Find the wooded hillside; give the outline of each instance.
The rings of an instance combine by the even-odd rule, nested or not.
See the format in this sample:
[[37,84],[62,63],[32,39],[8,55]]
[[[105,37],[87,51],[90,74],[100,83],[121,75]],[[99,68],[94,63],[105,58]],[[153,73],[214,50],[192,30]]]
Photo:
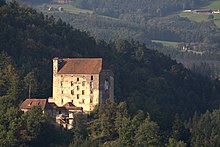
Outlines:
[[[57,20],[53,17],[45,16],[28,7],[20,5],[15,2],[7,4],[1,3],[0,10],[0,49],[1,53],[0,76],[0,104],[1,109],[0,113],[1,145],[30,145],[42,143],[44,135],[50,138],[44,143],[53,144],[60,144],[72,142],[72,145],[79,143],[91,144],[93,142],[101,145],[109,141],[110,144],[124,145],[150,145],[157,146],[166,144],[172,130],[172,123],[176,120],[175,116],[179,116],[179,121],[186,121],[196,113],[199,114],[220,107],[220,82],[216,80],[212,81],[199,75],[192,73],[180,64],[166,56],[153,50],[146,48],[145,44],[135,41],[118,40],[107,43],[102,40],[95,39],[86,33],[73,28],[60,19]],[[81,118],[75,120],[76,126],[75,130],[64,133],[60,140],[52,141],[58,136],[62,134],[47,126],[47,120],[37,108],[27,114],[23,114],[18,110],[18,106],[21,101],[28,97],[28,87],[32,86],[31,97],[51,97],[52,63],[51,59],[56,56],[61,57],[101,57],[110,64],[114,73],[115,85],[115,103],[107,105],[95,112],[90,117],[88,123]],[[152,129],[154,141],[144,142],[146,134],[146,128]],[[176,138],[173,140],[182,141],[190,145],[190,135],[186,135],[188,139]],[[180,126],[189,131],[191,127],[187,129],[184,125]],[[29,125],[36,121],[36,126]],[[37,117],[32,118],[36,111]],[[76,138],[82,139],[77,142]],[[57,133],[46,133],[51,131]],[[140,128],[135,133],[136,128]],[[193,135],[198,135],[192,131]]]

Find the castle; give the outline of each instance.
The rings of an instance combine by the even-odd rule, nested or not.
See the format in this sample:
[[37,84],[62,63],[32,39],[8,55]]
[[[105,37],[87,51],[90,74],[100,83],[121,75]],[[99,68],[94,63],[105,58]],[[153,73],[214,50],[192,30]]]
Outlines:
[[53,97],[48,102],[53,102],[58,106],[62,106],[68,102],[74,103],[73,104],[78,107],[82,107],[84,112],[89,112],[93,110],[95,106],[106,101],[107,97],[113,102],[114,92],[114,83],[113,74],[111,70],[106,68],[103,62],[102,58],[63,58],[65,59],[53,58]]
[[72,128],[73,113],[90,113],[94,108],[96,106],[103,103],[108,99],[113,102],[114,98],[114,80],[113,73],[104,63],[102,58],[63,58],[61,59],[57,57],[53,59],[53,90],[52,97],[48,98],[38,99],[29,98],[24,101],[20,106],[21,110],[25,112],[29,110],[34,106],[41,105],[42,111],[50,116],[51,120],[55,120],[54,122],[63,126],[67,128]]

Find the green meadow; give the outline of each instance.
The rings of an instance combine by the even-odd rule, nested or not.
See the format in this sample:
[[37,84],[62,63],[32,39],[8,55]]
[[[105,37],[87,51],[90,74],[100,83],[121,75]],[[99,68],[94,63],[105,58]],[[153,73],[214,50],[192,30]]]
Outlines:
[[[181,12],[179,15],[179,16],[184,17],[190,18],[189,19],[197,22],[208,21],[209,21],[208,17],[210,16],[208,15],[213,15],[214,17],[214,21],[218,28],[220,28],[220,14],[199,14],[195,13]],[[197,9],[210,9],[214,10],[216,9],[220,9],[220,0],[215,0],[211,1],[207,6],[205,6]]]
[[152,40],[152,42],[159,43],[163,44],[164,46],[171,47],[176,47],[178,43],[178,42],[165,41],[157,40]]

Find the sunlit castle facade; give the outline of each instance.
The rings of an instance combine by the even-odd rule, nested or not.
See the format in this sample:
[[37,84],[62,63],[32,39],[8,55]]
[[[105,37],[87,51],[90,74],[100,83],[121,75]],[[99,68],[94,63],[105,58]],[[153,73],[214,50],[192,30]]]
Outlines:
[[95,106],[101,103],[104,103],[107,99],[114,100],[114,80],[112,71],[105,66],[103,62],[102,58],[64,58],[60,59],[55,57],[53,60],[53,96],[49,100],[49,102],[53,102],[60,107],[69,102],[73,104],[74,106],[78,107],[82,107],[84,112],[89,112],[93,110]]

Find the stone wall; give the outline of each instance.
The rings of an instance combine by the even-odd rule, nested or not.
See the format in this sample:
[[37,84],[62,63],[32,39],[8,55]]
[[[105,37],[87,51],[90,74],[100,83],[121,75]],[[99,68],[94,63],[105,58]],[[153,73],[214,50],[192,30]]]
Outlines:
[[99,104],[99,75],[97,74],[92,75],[84,74],[54,74],[53,77],[53,97],[54,101],[58,106],[62,106],[66,103],[68,102],[72,102],[75,106],[79,107],[83,107],[83,111],[89,111],[93,110],[94,106],[98,104]]

